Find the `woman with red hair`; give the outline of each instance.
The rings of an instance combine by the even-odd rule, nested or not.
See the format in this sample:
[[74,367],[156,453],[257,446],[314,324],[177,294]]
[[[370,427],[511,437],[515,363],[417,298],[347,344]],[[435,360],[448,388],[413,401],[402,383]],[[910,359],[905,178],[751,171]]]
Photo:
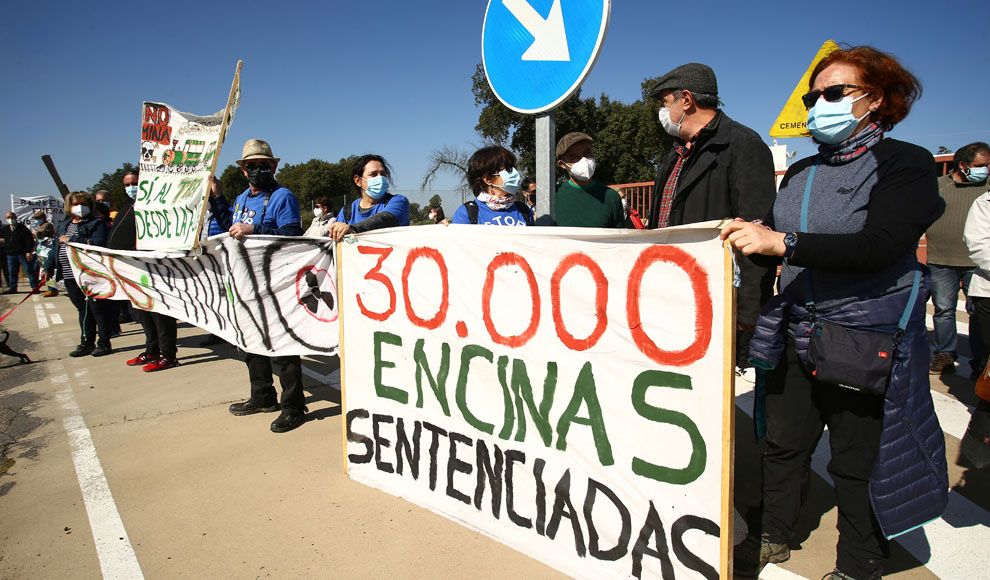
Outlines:
[[[794,527],[806,490],[803,486],[814,450],[827,425],[831,455],[828,471],[835,485],[839,537],[835,570],[825,576],[831,580],[881,578],[888,540],[939,517],[947,502],[947,470],[943,435],[934,412],[928,374],[929,347],[925,323],[926,277],[914,254],[919,238],[945,208],[938,194],[934,157],[925,149],[884,136],[906,116],[921,92],[920,82],[890,55],[866,46],[834,51],[814,68],[803,102],[808,109],[808,128],[819,148],[818,154],[795,163],[786,172],[771,214],[761,222],[732,221],[721,233],[739,252],[764,265],[782,264],[778,295],[764,307],[749,353],[765,397],[762,530],[754,531],[736,550],[736,569],[741,575],[757,573],[766,563],[787,561]],[[829,350],[829,336],[885,341],[887,348],[857,352],[853,347]],[[874,378],[873,388],[847,380],[847,376]]]

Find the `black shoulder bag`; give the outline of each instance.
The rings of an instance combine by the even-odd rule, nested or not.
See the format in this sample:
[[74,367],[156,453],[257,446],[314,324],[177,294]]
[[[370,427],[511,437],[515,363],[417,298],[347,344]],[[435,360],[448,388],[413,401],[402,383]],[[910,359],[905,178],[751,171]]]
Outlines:
[[[894,333],[854,329],[830,321],[818,319],[813,295],[812,273],[810,268],[804,272],[806,307],[811,317],[812,331],[807,356],[809,370],[816,380],[847,389],[878,396],[884,396],[889,382],[896,350],[902,339],[919,293],[921,270],[915,270],[912,289],[903,313]],[[817,166],[811,167],[802,202],[801,215],[801,232],[808,232],[808,214],[812,184]]]

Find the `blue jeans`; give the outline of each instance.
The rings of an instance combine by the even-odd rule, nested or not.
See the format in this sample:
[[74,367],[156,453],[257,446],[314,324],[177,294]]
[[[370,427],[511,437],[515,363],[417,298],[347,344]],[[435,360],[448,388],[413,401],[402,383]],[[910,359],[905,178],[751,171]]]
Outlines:
[[31,289],[35,288],[38,284],[37,270],[35,260],[28,261],[25,254],[17,254],[15,255],[7,255],[8,288],[12,291],[17,291],[18,278],[20,267],[23,266],[28,278],[29,284]]
[[980,333],[978,324],[968,292],[969,285],[975,268],[939,265],[928,263],[931,274],[932,290],[931,294],[934,307],[934,335],[932,343],[934,353],[946,352],[956,355],[957,340],[956,319],[956,308],[960,286],[966,296],[966,310],[969,315],[969,343],[973,359],[977,361],[982,360],[984,355],[982,345],[979,339]]

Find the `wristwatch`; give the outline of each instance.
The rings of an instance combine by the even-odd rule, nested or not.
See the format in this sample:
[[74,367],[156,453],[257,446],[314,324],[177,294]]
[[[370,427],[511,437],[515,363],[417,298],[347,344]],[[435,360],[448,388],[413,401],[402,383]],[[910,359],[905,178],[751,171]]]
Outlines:
[[795,250],[798,239],[797,234],[793,232],[785,234],[783,241],[785,248],[783,256],[785,258],[790,258],[793,254]]

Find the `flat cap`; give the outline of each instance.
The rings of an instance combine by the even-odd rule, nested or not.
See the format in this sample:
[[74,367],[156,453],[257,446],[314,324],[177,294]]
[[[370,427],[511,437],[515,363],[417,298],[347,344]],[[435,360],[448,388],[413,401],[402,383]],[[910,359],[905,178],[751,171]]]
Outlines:
[[563,136],[558,142],[555,150],[557,158],[561,158],[567,150],[576,144],[586,141],[593,143],[593,139],[587,134],[580,132],[572,132]]
[[717,79],[714,72],[709,66],[698,63],[689,63],[677,67],[663,75],[650,90],[649,97],[657,97],[662,91],[684,89],[694,93],[703,94],[718,95]]

